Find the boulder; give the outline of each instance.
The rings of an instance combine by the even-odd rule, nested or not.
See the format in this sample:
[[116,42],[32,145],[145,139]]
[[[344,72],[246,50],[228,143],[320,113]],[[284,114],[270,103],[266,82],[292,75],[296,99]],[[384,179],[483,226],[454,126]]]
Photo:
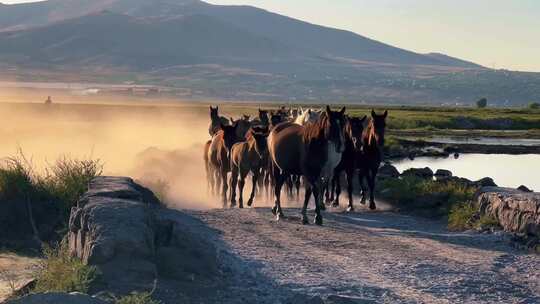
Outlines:
[[475,194],[475,201],[478,206],[481,213],[490,215],[497,218],[502,228],[506,231],[538,237],[540,236],[540,193],[528,193],[516,189],[493,187],[483,187]]
[[453,175],[451,171],[442,169],[438,169],[435,173],[435,176],[436,180],[440,181],[441,180],[446,180],[452,177]]
[[191,281],[195,278],[199,281],[213,276],[218,272],[217,251],[209,242],[198,233],[194,232],[195,227],[199,227],[195,220],[181,212],[164,208],[150,190],[143,187],[126,177],[97,177],[90,183],[89,190],[79,201],[76,207],[72,208],[69,223],[68,242],[71,254],[80,258],[84,263],[96,266],[101,274],[100,278],[91,288],[91,292],[107,291],[120,295],[127,294],[133,291],[152,290],[157,277],[167,277],[176,280]]
[[152,261],[155,252],[152,208],[158,200],[154,198],[145,190],[130,178],[114,177],[97,177],[90,183],[88,192],[81,198],[76,207],[72,208],[70,217],[68,238],[70,251],[73,255],[78,257],[86,264],[97,266],[102,275],[105,288],[122,292],[127,292],[134,290],[151,288],[157,272],[156,265]]
[[413,168],[405,170],[402,174],[402,176],[412,176],[416,177],[429,179],[433,178],[433,171],[428,167],[424,167],[426,168]]
[[398,178],[399,176],[399,172],[393,165],[386,163],[379,169],[377,177],[385,179],[386,178]]
[[7,304],[105,304],[107,303],[101,300],[84,294],[78,293],[42,293],[38,294],[31,294],[15,300],[8,301]]

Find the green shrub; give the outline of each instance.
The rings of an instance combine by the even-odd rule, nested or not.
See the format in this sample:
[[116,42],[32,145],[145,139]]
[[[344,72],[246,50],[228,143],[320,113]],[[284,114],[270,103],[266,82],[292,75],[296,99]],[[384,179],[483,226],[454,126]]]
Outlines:
[[455,231],[459,231],[473,228],[471,222],[471,220],[477,211],[475,207],[469,202],[462,203],[453,205],[450,211],[448,218],[448,229]]
[[36,276],[36,283],[35,292],[79,292],[84,293],[88,292],[90,285],[96,278],[98,274],[96,267],[85,265],[80,259],[71,256],[66,244],[62,243],[55,248],[47,246],[44,247],[44,254],[45,258]]
[[540,109],[540,103],[536,102],[531,102],[528,106],[529,109],[531,109],[535,110]]
[[126,296],[122,297],[115,301],[115,304],[159,304],[162,302],[154,300],[153,300],[150,293],[140,293],[136,292]]
[[12,243],[27,239],[32,235],[37,239],[47,241],[55,238],[61,230],[66,228],[71,208],[88,188],[90,180],[101,174],[102,167],[99,161],[91,160],[78,160],[62,158],[46,169],[44,174],[37,174],[34,170],[32,163],[20,151],[17,156],[5,159],[0,162],[0,230],[7,231],[6,236]]
[[0,168],[0,201],[19,199],[25,200],[30,198],[35,194],[36,190],[34,183],[32,168],[30,164],[22,157],[6,158]]
[[81,195],[85,193],[91,180],[97,176],[101,175],[103,166],[99,160],[80,160],[65,158],[65,157],[57,160],[55,164],[49,168],[47,177],[41,179],[42,186],[53,196],[57,198],[61,205],[65,218],[67,218],[71,209],[77,202]]

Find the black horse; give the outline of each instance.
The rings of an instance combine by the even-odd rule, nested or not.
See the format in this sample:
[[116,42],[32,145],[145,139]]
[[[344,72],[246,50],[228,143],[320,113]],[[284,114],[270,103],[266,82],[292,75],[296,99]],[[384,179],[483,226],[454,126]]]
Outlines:
[[362,151],[359,155],[357,164],[359,171],[359,181],[362,191],[362,199],[361,203],[365,205],[366,199],[366,193],[363,181],[365,179],[368,185],[370,193],[370,203],[369,208],[374,211],[376,208],[374,197],[375,184],[376,178],[379,168],[384,156],[384,140],[386,123],[386,119],[388,115],[388,111],[386,111],[381,115],[377,115],[372,109],[371,117],[367,126],[363,132],[362,137]]
[[344,132],[345,136],[345,149],[340,163],[334,170],[334,174],[332,180],[332,187],[330,195],[331,195],[330,200],[333,201],[332,207],[339,207],[339,200],[341,192],[341,174],[344,170],[346,172],[348,196],[349,201],[347,211],[349,212],[354,211],[353,202],[353,181],[355,170],[358,167],[357,162],[359,154],[362,148],[362,135],[364,127],[364,123],[367,118],[365,115],[363,118],[353,117],[347,119]]

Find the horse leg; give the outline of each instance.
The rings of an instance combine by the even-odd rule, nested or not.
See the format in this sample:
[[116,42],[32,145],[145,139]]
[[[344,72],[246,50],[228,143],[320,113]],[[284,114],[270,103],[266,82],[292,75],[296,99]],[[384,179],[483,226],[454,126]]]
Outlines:
[[[333,202],[332,206],[337,208],[338,206],[339,208],[339,200],[341,192],[341,179],[340,181],[341,174],[336,172],[332,180],[333,189],[335,189],[335,200],[333,200]],[[333,197],[333,192],[332,195]]]
[[366,189],[364,184],[364,180],[365,174],[361,169],[359,172],[358,179],[359,185],[361,189],[361,196],[362,194],[361,203],[363,205],[367,204],[366,203]]
[[222,178],[218,169],[216,167],[214,170],[215,185],[216,183],[215,190],[215,195],[218,196],[221,188]]
[[322,225],[323,223],[323,219],[321,213],[322,199],[321,186],[320,181],[315,181],[313,182],[312,183],[313,193],[315,200],[315,214],[316,212],[314,224],[318,225]]
[[287,192],[287,196],[289,200],[292,200],[293,198],[293,186],[292,175],[288,175],[286,179]]
[[375,210],[376,208],[376,206],[374,198],[375,184],[376,172],[375,170],[371,170],[371,171],[368,178],[368,184],[370,192],[370,200],[369,209],[371,210]]
[[352,170],[348,170],[346,171],[347,183],[347,187],[349,203],[348,204],[347,212],[351,212],[354,211],[353,202],[353,187],[354,171]]
[[[235,206],[236,204],[236,188],[238,180],[238,176],[239,172],[238,171],[238,167],[234,166],[233,166],[231,174],[231,205],[230,203],[231,208]],[[240,189],[240,196],[241,194],[242,193]]]
[[[239,192],[239,208],[243,208],[243,192],[245,184],[245,179],[247,175],[248,172],[242,172],[240,173]],[[252,196],[253,194],[253,190],[255,189],[252,189]]]
[[222,169],[221,173],[222,191],[222,195],[223,207],[226,207],[227,203],[227,198],[228,184],[227,177],[228,173],[227,171]]
[[274,179],[275,185],[274,189],[275,201],[275,205],[272,210],[273,214],[276,215],[276,219],[279,221],[280,217],[284,217],[281,206],[280,198],[281,194],[281,191],[286,177],[282,174],[278,168],[274,168]]
[[295,179],[296,195],[296,199],[299,200],[300,198],[300,190],[301,182],[301,178],[298,174]]
[[321,191],[325,193],[325,204],[331,204],[332,202],[330,195],[331,190],[330,192],[331,183],[330,182],[331,178],[325,178],[323,184],[323,188]]
[[252,206],[255,194],[255,190],[256,186],[260,180],[259,175],[258,173],[255,174],[253,174],[252,179],[252,189],[250,197],[247,204],[250,208]]
[[[312,193],[312,189],[311,185],[308,184],[310,183],[306,183],[305,188],[305,193],[304,202],[301,213],[302,217],[302,224],[306,225],[310,223],[309,222],[307,215],[307,207]],[[315,202],[316,204],[318,203],[316,202]]]

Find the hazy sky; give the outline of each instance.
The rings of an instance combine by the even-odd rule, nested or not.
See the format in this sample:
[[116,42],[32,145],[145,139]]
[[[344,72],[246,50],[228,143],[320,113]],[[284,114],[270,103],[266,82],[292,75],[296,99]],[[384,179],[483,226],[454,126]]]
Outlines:
[[[215,4],[249,4],[313,23],[349,30],[374,39],[406,49],[418,52],[439,52],[475,62],[490,67],[529,71],[540,71],[540,0],[208,0]],[[5,3],[14,3],[23,1],[0,0]]]

